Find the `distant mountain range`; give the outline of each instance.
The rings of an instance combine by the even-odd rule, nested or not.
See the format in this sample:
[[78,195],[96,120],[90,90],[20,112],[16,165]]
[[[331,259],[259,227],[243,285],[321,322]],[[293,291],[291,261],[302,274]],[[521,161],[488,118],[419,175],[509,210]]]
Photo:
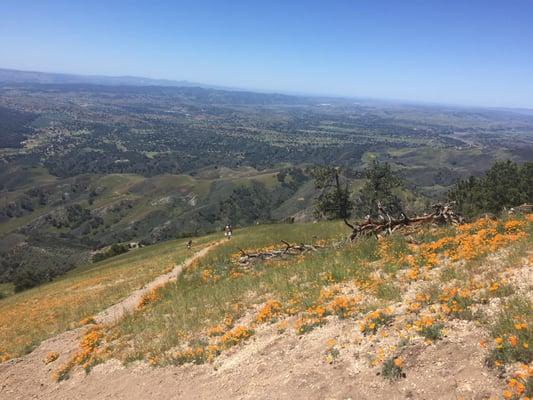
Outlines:
[[133,76],[121,76],[87,75],[16,70],[14,69],[0,68],[0,84],[53,84],[60,85],[77,84],[111,86],[150,87],[184,87],[208,89],[247,93],[264,94],[271,94],[288,100],[289,97],[322,99],[328,102],[322,105],[330,105],[329,102],[346,101],[358,104],[372,105],[376,106],[390,104],[407,105],[405,104],[435,106],[440,107],[467,108],[471,109],[475,108],[488,110],[510,112],[529,116],[533,116],[533,109],[525,108],[497,107],[485,107],[465,106],[454,104],[424,103],[415,101],[372,98],[359,96],[349,97],[330,95],[324,95],[286,91],[274,91],[258,89],[233,87],[207,84],[182,80],[157,79]]
[[155,86],[178,87],[196,87],[226,90],[239,90],[235,88],[191,82],[183,80],[179,81],[163,79],[156,79],[132,76],[114,76],[92,75],[82,75],[58,73],[53,73],[33,71],[25,71],[0,68],[0,83],[26,83],[49,84],[88,84],[118,86]]

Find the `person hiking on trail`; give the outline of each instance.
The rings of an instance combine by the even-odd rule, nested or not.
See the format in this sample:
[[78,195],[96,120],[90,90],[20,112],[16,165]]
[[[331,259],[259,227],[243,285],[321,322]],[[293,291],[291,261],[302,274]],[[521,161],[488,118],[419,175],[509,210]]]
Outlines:
[[192,247],[192,240],[189,240],[186,245],[186,246],[189,251]]
[[226,224],[224,231],[226,232],[224,233],[228,240],[231,239],[232,235],[232,226],[228,224],[227,226]]

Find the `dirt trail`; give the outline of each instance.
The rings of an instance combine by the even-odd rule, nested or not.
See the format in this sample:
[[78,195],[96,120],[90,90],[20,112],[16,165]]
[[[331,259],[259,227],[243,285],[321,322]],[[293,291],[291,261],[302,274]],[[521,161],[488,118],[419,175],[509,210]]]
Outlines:
[[[78,348],[80,336],[85,328],[81,327],[60,334],[44,341],[33,351],[29,354],[0,364],[0,400],[58,398],[58,394],[52,395],[61,385],[52,382],[50,375],[53,368],[67,361]],[[103,324],[110,324],[116,322],[126,314],[133,311],[143,296],[155,288],[162,285],[176,280],[184,268],[185,268],[204,256],[211,250],[225,241],[221,240],[213,243],[199,251],[182,263],[177,265],[169,272],[158,277],[140,289],[133,291],[128,297],[104,310],[95,316],[95,322]],[[61,355],[58,360],[49,365],[44,364],[43,360],[49,352],[57,352]]]
[[95,316],[95,321],[100,324],[108,324],[116,322],[126,314],[134,310],[143,296],[152,290],[157,287],[176,280],[181,273],[183,269],[195,262],[196,260],[205,256],[210,250],[224,242],[225,241],[218,241],[204,248],[196,253],[191,257],[187,259],[182,263],[175,266],[172,271],[159,276],[151,282],[140,289],[134,291],[126,298],[120,302],[104,310]]

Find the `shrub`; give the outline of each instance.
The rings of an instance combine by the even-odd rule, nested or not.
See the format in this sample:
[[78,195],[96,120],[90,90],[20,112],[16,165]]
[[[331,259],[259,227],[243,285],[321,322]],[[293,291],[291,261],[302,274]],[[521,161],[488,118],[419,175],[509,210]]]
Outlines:
[[433,324],[429,326],[425,326],[420,330],[419,334],[427,339],[434,341],[436,341],[442,338],[442,334],[443,324],[437,323],[438,324]]
[[356,304],[357,302],[355,298],[344,296],[338,296],[328,304],[327,309],[331,311],[331,313],[336,315],[341,319],[350,317],[352,315],[356,312]]
[[238,326],[231,330],[227,332],[222,336],[220,341],[223,346],[228,348],[236,345],[242,342],[251,337],[254,333],[254,331],[244,326]]
[[405,377],[405,373],[403,371],[403,360],[399,357],[392,357],[388,359],[383,363],[381,374],[385,378],[391,380],[395,380],[400,378]]
[[[187,363],[191,363],[199,365],[205,363],[206,359],[207,361],[208,354],[203,347],[195,347],[175,352],[170,358],[170,363],[174,365],[182,365]],[[155,360],[150,363],[156,364]]]
[[306,313],[295,322],[295,330],[298,335],[301,335],[307,333],[320,326],[324,324],[325,320],[324,318],[328,313],[325,307],[320,306],[316,306],[316,307],[308,309]]
[[96,262],[101,261],[114,256],[128,252],[129,249],[127,245],[123,244],[113,244],[107,251],[94,254],[93,258],[93,262]]
[[264,305],[259,311],[255,319],[257,323],[276,322],[280,315],[282,311],[282,307],[281,303],[275,300],[268,300]]
[[388,310],[377,310],[370,313],[365,316],[364,321],[360,325],[360,330],[364,335],[371,334],[375,334],[380,327],[388,325],[393,321],[393,317]]
[[50,280],[49,276],[44,272],[37,269],[32,268],[29,266],[22,266],[16,269],[13,277],[13,281],[15,292],[20,292],[24,290],[32,288],[42,283]]

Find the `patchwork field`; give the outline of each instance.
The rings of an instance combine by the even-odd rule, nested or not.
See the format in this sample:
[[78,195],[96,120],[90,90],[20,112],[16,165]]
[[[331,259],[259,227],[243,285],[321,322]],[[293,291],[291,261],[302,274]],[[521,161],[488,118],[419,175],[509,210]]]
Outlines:
[[[482,175],[496,160],[511,160],[518,163],[532,161],[533,118],[522,110],[501,110],[391,103],[359,99],[333,99],[180,87],[129,87],[59,84],[44,85],[18,82],[0,85],[0,202],[0,282],[17,284],[19,272],[32,276],[29,286],[50,280],[73,268],[90,262],[91,252],[134,241],[152,244],[181,237],[196,236],[219,230],[228,223],[239,226],[288,221],[307,222],[313,219],[314,202],[320,190],[315,187],[314,168],[326,165],[339,167],[343,178],[352,190],[351,197],[356,204],[366,196],[361,191],[368,168],[376,161],[388,163],[402,182],[397,194],[407,212],[420,212],[433,202],[445,200],[451,188],[462,179]],[[368,211],[355,206],[353,212],[362,218]]]

